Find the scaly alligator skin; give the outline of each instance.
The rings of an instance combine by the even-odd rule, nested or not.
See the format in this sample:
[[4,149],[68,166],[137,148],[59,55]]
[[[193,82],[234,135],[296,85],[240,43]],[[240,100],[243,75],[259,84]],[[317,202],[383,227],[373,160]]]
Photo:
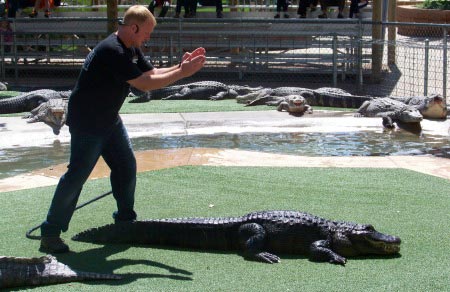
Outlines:
[[394,128],[394,122],[413,123],[419,123],[422,121],[423,117],[417,108],[413,106],[407,105],[405,103],[389,98],[380,98],[364,102],[354,116],[377,117],[383,117],[383,126],[387,128]]
[[64,125],[66,121],[67,109],[68,103],[68,99],[57,98],[55,99],[51,99],[41,104],[30,112],[29,114],[23,117],[28,119],[27,122],[30,123],[42,122],[51,127],[55,135],[59,135],[61,129]]
[[72,239],[77,241],[97,243],[144,244],[175,246],[187,248],[222,250],[242,250],[245,258],[270,263],[277,263],[281,259],[274,253],[297,254],[308,255],[311,260],[320,261],[327,261],[331,263],[344,265],[347,257],[372,254],[381,255],[391,255],[399,253],[401,240],[397,237],[380,233],[375,230],[372,225],[362,225],[354,223],[331,221],[306,213],[294,211],[263,211],[251,213],[240,217],[216,218],[189,218],[167,219],[140,221],[106,225],[101,227],[89,229],[76,235]]
[[423,117],[427,119],[446,119],[448,114],[446,101],[442,95],[436,94],[435,95],[425,96],[403,97],[390,97],[393,99],[414,107],[419,110]]
[[47,89],[42,89],[20,94],[20,95],[8,98],[0,99],[0,114],[5,114],[26,112],[30,112],[41,104],[55,98],[69,98],[71,91],[58,91]]
[[307,104],[306,105],[306,100],[302,96],[294,95],[290,95],[285,97],[285,100],[280,103],[277,107],[278,112],[279,111],[286,111],[293,115],[302,115],[306,112],[310,114],[314,113],[312,107]]
[[214,81],[202,81],[181,85],[174,85],[151,91],[142,95],[138,93],[139,97],[130,101],[130,103],[138,103],[147,102],[151,100],[186,100],[190,99],[209,100],[218,100],[235,98],[240,94],[247,94],[253,90],[257,90],[261,88],[253,88],[246,86],[233,85],[229,86],[223,83]]
[[55,284],[71,282],[77,282],[91,280],[117,280],[122,278],[118,275],[76,271],[72,269],[68,266],[57,261],[55,257],[49,255],[38,258],[32,258],[10,257],[0,256],[0,289],[6,288],[28,286],[35,286]]
[[259,91],[236,97],[238,103],[246,103],[247,106],[260,105],[277,105],[285,100],[286,96],[291,95],[296,95],[303,96],[310,106],[325,106],[332,107],[355,108],[360,107],[364,101],[372,100],[374,97],[366,96],[359,96],[353,95],[341,89],[325,87],[316,89],[316,90],[298,87],[279,87],[274,89],[268,88],[264,88]]

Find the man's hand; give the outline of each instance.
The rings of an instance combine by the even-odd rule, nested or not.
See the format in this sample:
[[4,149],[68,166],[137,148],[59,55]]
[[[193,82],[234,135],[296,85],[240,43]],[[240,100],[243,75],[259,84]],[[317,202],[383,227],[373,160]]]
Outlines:
[[200,55],[205,56],[206,50],[204,48],[200,47],[191,52],[187,52],[183,55],[182,60],[182,64],[185,61],[189,61],[193,58]]
[[183,73],[184,76],[187,77],[192,75],[198,71],[203,67],[206,60],[205,52],[206,52],[204,48],[197,48],[197,49],[192,52],[193,53],[188,53],[188,52],[183,55],[183,60],[181,64],[180,63],[180,68]]

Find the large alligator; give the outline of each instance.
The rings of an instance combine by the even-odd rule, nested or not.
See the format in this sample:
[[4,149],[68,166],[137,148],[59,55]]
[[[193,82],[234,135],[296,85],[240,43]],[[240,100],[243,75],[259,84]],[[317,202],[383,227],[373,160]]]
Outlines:
[[442,95],[436,94],[433,95],[427,96],[400,97],[389,97],[393,99],[414,107],[419,110],[423,117],[429,119],[447,119],[447,107],[445,98]]
[[422,121],[423,117],[419,110],[413,106],[408,105],[400,101],[395,100],[390,98],[379,98],[373,100],[364,102],[355,114],[355,116],[376,117],[382,117],[383,121],[383,126],[387,128],[394,128],[394,122],[413,123],[419,123]]
[[258,91],[254,91],[248,94],[239,96],[236,98],[238,103],[246,103],[247,106],[262,105],[276,105],[285,100],[286,96],[295,95],[303,96],[308,104],[312,106],[343,107],[344,108],[357,108],[361,106],[364,101],[372,100],[374,98],[370,96],[361,96],[353,95],[346,91],[338,88],[332,88],[326,87],[315,89],[315,90],[306,88],[296,87],[279,87],[273,89],[269,88],[265,88]]
[[202,81],[181,85],[168,86],[163,88],[150,91],[146,93],[142,92],[138,92],[135,88],[133,91],[134,94],[140,96],[130,101],[130,103],[138,103],[147,102],[151,100],[186,100],[190,99],[209,100],[214,100],[231,99],[235,98],[239,95],[250,93],[252,91],[261,89],[261,87],[253,88],[247,86],[231,85],[227,85],[223,83],[215,81]]
[[42,122],[51,127],[55,135],[59,135],[61,129],[64,125],[66,121],[67,109],[68,103],[68,99],[57,98],[55,99],[51,99],[46,102],[42,103],[28,114],[23,117],[28,119],[27,122],[30,123]]
[[71,91],[58,91],[47,89],[41,89],[20,94],[16,96],[7,98],[0,99],[0,114],[5,114],[26,112],[30,112],[41,104],[55,98],[67,98],[71,95]]
[[301,96],[293,95],[288,95],[290,96],[286,96],[284,101],[280,102],[277,107],[278,112],[279,111],[286,111],[293,115],[299,116],[304,114],[306,112],[312,115],[313,111],[313,110],[311,106],[307,104],[305,99]]
[[9,257],[0,256],[0,289],[27,286],[35,286],[84,281],[91,280],[118,280],[122,278],[119,275],[77,271],[64,264],[58,262],[56,258],[50,255],[46,255],[46,256],[35,258]]
[[274,253],[297,254],[308,255],[311,260],[318,261],[327,261],[331,263],[344,265],[347,257],[372,254],[379,255],[394,255],[399,253],[401,241],[399,237],[384,234],[376,231],[372,225],[363,225],[349,222],[331,221],[306,213],[294,211],[264,211],[251,213],[238,217],[216,218],[189,218],[167,219],[127,222],[112,224],[86,230],[76,235],[72,239],[77,241],[99,243],[133,244],[138,245],[145,244],[164,245],[190,248],[224,250],[242,250],[245,258],[270,263],[277,263],[281,259]]

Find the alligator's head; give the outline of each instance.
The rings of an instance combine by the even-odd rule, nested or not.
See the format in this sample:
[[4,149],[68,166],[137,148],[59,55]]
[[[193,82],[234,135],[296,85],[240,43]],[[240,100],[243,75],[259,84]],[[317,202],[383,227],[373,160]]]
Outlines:
[[446,101],[443,97],[442,95],[436,94],[437,95],[432,95],[426,98],[423,106],[419,108],[420,111],[424,118],[437,119],[446,119],[447,115],[447,108]]
[[299,107],[301,107],[305,105],[306,101],[304,97],[300,95],[290,95],[285,98],[289,100],[289,102],[290,106]]
[[66,112],[64,108],[51,108],[53,109],[49,109],[50,113],[44,116],[42,120],[43,122],[51,127],[55,135],[59,135],[60,131],[60,129],[64,126],[66,119]]
[[354,227],[335,233],[333,240],[333,250],[342,255],[347,257],[365,255],[393,255],[399,253],[401,240],[399,237],[385,234],[376,231],[372,225],[364,225],[356,224]]
[[67,105],[67,99],[52,99],[47,101],[31,111],[31,117],[27,122],[29,123],[42,122],[51,127],[55,135],[59,135],[61,129],[64,125],[66,121]]
[[413,107],[408,106],[398,112],[395,118],[400,121],[406,123],[417,123],[422,121],[423,117],[419,110]]

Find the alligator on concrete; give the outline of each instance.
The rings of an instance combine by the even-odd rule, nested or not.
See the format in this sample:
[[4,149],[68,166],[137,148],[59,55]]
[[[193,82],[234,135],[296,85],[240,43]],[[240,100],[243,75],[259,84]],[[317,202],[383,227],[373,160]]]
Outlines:
[[407,105],[405,103],[389,98],[379,98],[369,101],[367,101],[359,108],[355,114],[355,116],[376,117],[383,117],[383,126],[387,128],[394,128],[394,122],[411,123],[419,123],[422,121],[423,117],[417,108],[413,106]]
[[384,234],[375,230],[372,225],[363,225],[349,222],[331,221],[306,213],[294,211],[263,211],[250,213],[240,217],[214,218],[189,218],[167,219],[127,222],[112,224],[86,230],[76,235],[72,239],[77,241],[97,243],[137,244],[135,245],[148,244],[174,246],[186,248],[191,248],[221,250],[241,250],[246,259],[260,261],[268,263],[276,263],[281,260],[275,253],[308,255],[311,260],[318,261],[327,261],[331,263],[344,265],[347,257],[372,254],[379,255],[394,255],[399,253],[401,241],[399,237]]
[[447,107],[445,97],[444,99],[442,95],[436,94],[428,96],[401,97],[391,97],[391,98],[404,103],[408,105],[412,106],[419,110],[423,117],[427,119],[447,119]]
[[72,269],[68,266],[57,261],[57,259],[50,255],[46,255],[46,256],[35,258],[9,257],[0,256],[0,289],[15,287],[48,285],[53,284],[93,280],[118,280],[122,278],[119,275],[77,271]]
[[280,102],[277,107],[278,112],[279,111],[286,111],[290,113],[292,115],[298,115],[298,116],[302,115],[306,112],[312,115],[313,111],[313,110],[311,106],[307,104],[305,99],[301,96],[297,95],[290,95],[285,97],[285,100]]
[[153,90],[147,93],[141,93],[143,94],[135,93],[139,97],[130,101],[130,103],[138,103],[147,102],[151,100],[186,100],[190,99],[209,100],[213,100],[232,99],[241,94],[246,94],[255,90],[261,89],[260,87],[256,88],[252,88],[247,86],[231,85],[227,85],[223,83],[214,81],[202,81],[181,85],[175,85]]
[[296,87],[280,87],[272,89],[270,88],[265,88],[258,91],[254,91],[245,95],[241,95],[236,98],[238,103],[246,103],[247,106],[262,105],[277,105],[289,95],[299,95],[304,97],[309,105],[314,106],[342,107],[345,108],[357,108],[361,106],[364,101],[372,100],[374,98],[370,96],[359,96],[353,95],[341,89],[325,87],[316,89],[315,90],[306,88]]
[[58,91],[47,89],[41,89],[20,94],[16,96],[8,98],[0,99],[0,114],[7,114],[14,113],[29,112],[43,103],[51,99],[60,98],[67,98],[71,95],[71,91]]
[[28,114],[23,117],[28,119],[27,122],[30,123],[42,122],[51,127],[55,135],[59,134],[61,129],[64,125],[66,121],[67,108],[68,104],[68,99],[57,98],[55,99],[51,99],[46,102],[42,103]]

